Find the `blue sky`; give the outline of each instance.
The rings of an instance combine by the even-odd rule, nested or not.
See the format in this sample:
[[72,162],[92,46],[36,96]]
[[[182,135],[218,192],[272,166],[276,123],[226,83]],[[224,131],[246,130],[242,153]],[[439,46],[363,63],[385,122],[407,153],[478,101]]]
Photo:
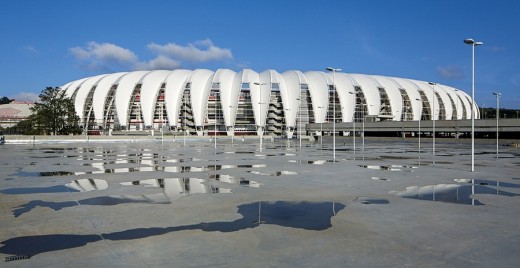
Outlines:
[[520,108],[520,24],[518,20],[520,1],[514,0],[487,1],[453,0],[422,1],[402,0],[359,1],[269,0],[256,1],[236,0],[187,0],[183,1],[131,0],[110,1],[106,0],[71,1],[67,0],[3,0],[0,4],[0,31],[3,37],[0,43],[0,96],[22,99],[32,97],[48,86],[60,86],[70,81],[97,74],[141,69],[206,68],[210,69],[229,68],[237,71],[243,68],[250,68],[256,71],[274,69],[280,72],[293,69],[302,70],[323,70],[328,66],[342,68],[345,72],[394,76],[435,82],[452,86],[471,93],[471,46],[463,44],[463,39],[472,38],[485,43],[475,50],[475,92],[477,103],[486,107],[495,107],[494,91],[502,92],[501,108]]

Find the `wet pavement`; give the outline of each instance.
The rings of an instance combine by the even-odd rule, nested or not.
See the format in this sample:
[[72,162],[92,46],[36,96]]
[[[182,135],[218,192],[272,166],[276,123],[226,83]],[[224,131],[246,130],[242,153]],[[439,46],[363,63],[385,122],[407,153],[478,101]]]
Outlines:
[[56,266],[121,267],[193,267],[208,266],[243,267],[388,266],[429,266],[514,267],[520,260],[516,253],[520,250],[520,157],[518,148],[502,147],[498,159],[491,144],[478,146],[475,157],[476,172],[469,172],[468,144],[437,143],[434,162],[432,150],[424,143],[419,154],[416,143],[368,141],[364,151],[358,146],[355,155],[348,139],[338,139],[335,162],[332,158],[333,149],[327,138],[324,143],[304,141],[301,148],[298,140],[277,139],[264,141],[262,149],[255,139],[235,140],[217,139],[217,148],[207,140],[189,140],[185,146],[179,141],[144,140],[128,143],[87,143],[5,144],[0,155],[0,255],[6,267]]

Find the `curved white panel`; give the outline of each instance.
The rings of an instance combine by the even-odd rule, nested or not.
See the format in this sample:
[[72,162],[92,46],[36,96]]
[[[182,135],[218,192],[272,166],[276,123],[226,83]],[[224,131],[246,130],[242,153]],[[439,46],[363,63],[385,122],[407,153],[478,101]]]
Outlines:
[[260,118],[262,119],[259,125],[261,126],[265,126],[267,119],[268,112],[272,88],[272,84],[275,83],[282,84],[280,83],[286,84],[280,74],[274,70],[265,70],[259,74],[259,79],[263,85],[261,86],[262,90],[260,91],[261,97],[261,113]]
[[83,117],[83,112],[86,99],[88,95],[92,89],[99,81],[101,79],[107,75],[97,75],[99,76],[94,76],[89,78],[83,82],[77,91],[77,93],[74,102],[75,109],[76,113],[80,119],[80,125],[86,124],[85,123],[85,119],[88,119]]
[[428,100],[430,108],[431,114],[432,112],[434,120],[439,120],[439,104],[437,100],[437,98],[434,98],[432,86],[427,83],[427,82],[415,80],[407,79],[411,82],[417,86],[419,90],[423,91],[423,92]]
[[[316,122],[326,121],[327,110],[329,109],[329,98],[328,94],[329,89],[329,85],[332,85],[332,79],[326,73],[319,71],[310,71],[303,74],[307,79],[309,83],[309,91],[311,96],[313,109],[317,112],[320,110],[320,114],[322,118],[317,117]],[[325,108],[320,108],[317,107],[327,107]]]
[[72,82],[72,84],[71,82],[66,90],[66,94],[65,92],[66,97],[71,98],[74,94],[75,91],[80,87],[83,82],[90,78],[91,77],[87,77],[87,78],[80,79]]
[[[370,76],[374,79],[384,88],[388,96],[391,108],[392,115],[394,121],[401,121],[403,108],[403,98],[397,85],[392,81],[385,77],[379,76]],[[412,105],[414,103],[411,101]]]
[[109,92],[112,87],[123,75],[127,74],[127,72],[121,72],[119,73],[114,73],[106,76],[101,79],[98,83],[95,91],[93,97],[93,110],[95,118],[98,123],[102,123],[104,119],[104,112],[105,106],[107,99],[106,99]]
[[233,91],[233,84],[234,78],[236,74],[234,71],[227,69],[220,69],[215,72],[213,79],[213,83],[219,83],[220,87],[220,90],[222,106],[226,126],[230,126],[234,125],[235,120],[235,116],[237,109],[237,104],[239,92]]
[[347,74],[341,73],[337,73],[335,78],[335,82],[339,99],[341,106],[342,122],[352,122],[353,120],[356,97],[355,92],[354,82],[352,78]]
[[349,76],[353,77],[359,84],[364,94],[367,106],[366,108],[368,113],[368,115],[375,116],[379,115],[380,105],[380,97],[379,90],[374,82],[367,75],[357,74],[349,74]]
[[157,101],[157,97],[160,91],[161,86],[164,81],[171,71],[161,70],[152,71],[145,76],[142,81],[141,92],[141,105],[143,116],[144,126],[153,126],[153,117],[155,109],[155,105]]
[[119,122],[121,126],[125,126],[129,123],[127,122],[128,116],[128,110],[131,98],[132,93],[136,86],[140,81],[149,71],[136,71],[128,74],[122,77],[119,82],[115,97],[115,105]]
[[413,114],[413,120],[418,121],[416,120],[421,120],[423,107],[422,104],[422,99],[420,93],[419,93],[417,85],[408,80],[403,78],[392,77],[388,78],[388,79],[396,83],[397,87],[401,89],[404,89],[410,100],[412,106]]
[[452,116],[454,111],[453,110],[452,103],[446,89],[445,89],[443,85],[439,84],[435,86],[436,93],[437,92],[438,93],[440,97],[443,102],[445,110],[445,114],[446,120],[451,120]]
[[193,112],[194,120],[196,126],[204,126],[204,120],[207,107],[207,103],[211,86],[211,84],[214,72],[204,69],[196,69],[192,74],[189,80],[191,83],[190,94]]
[[[285,81],[285,87],[281,87],[280,90],[282,101],[282,105],[284,109],[286,127],[295,127],[298,110],[299,106],[298,100],[300,93],[301,88],[301,84],[309,84],[304,74],[300,71],[294,70],[289,71],[285,71],[282,75]],[[320,111],[320,114],[316,114],[315,118],[320,118],[324,121],[326,113],[326,109],[319,109],[324,111]]]
[[165,96],[166,108],[168,116],[168,121],[171,126],[175,126],[178,122],[182,101],[183,94],[186,82],[190,75],[191,75],[192,71],[182,69],[178,69],[171,72],[170,73],[165,80],[166,85],[165,88]]

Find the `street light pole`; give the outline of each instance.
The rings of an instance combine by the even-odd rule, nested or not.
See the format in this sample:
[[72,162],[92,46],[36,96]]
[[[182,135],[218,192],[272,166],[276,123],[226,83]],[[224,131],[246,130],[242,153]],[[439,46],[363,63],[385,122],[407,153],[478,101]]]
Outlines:
[[356,105],[357,101],[356,99],[357,97],[355,92],[350,92],[348,93],[353,95],[353,126],[352,130],[353,144],[353,158],[355,161],[356,149],[356,141],[355,134],[356,114]]
[[[323,122],[321,122],[320,125],[320,148],[321,152],[323,148],[323,126],[322,128]],[[326,107],[320,106],[316,107],[321,110],[325,108]]]
[[472,125],[471,130],[472,134],[471,137],[472,141],[471,156],[471,172],[474,172],[474,141],[475,135],[474,131],[475,107],[474,85],[475,84],[474,73],[474,55],[475,47],[481,45],[483,45],[483,42],[478,42],[470,38],[464,40],[464,43],[472,46],[472,93],[471,114],[471,121]]
[[[422,113],[422,109],[420,113],[420,116],[418,122],[418,140],[419,160],[420,162],[421,154],[421,125]],[[416,101],[419,101],[421,104],[421,99],[417,98],[416,97]],[[422,108],[422,105],[421,106]]]
[[335,104],[336,99],[336,95],[335,78],[335,73],[338,72],[342,71],[342,69],[337,68],[327,67],[326,70],[334,72],[333,73],[333,160],[335,163],[336,157],[335,139],[336,133],[336,102]]
[[435,87],[436,83],[431,82],[427,82],[432,86],[433,104],[432,110],[433,124],[433,131],[432,136],[433,140],[432,155],[433,161],[432,159],[433,165],[434,167],[435,165],[435,101],[436,97],[435,92]]
[[496,96],[496,157],[498,160],[499,144],[499,129],[498,131],[499,123],[499,99],[502,93],[496,92],[491,93]]
[[259,86],[259,96],[260,94],[259,100],[260,116],[259,120],[260,120],[259,124],[260,134],[260,152],[262,151],[263,133],[264,132],[262,124],[263,122],[262,117],[263,119],[263,112],[262,105],[265,103],[262,103],[262,85],[266,85],[266,83],[262,83],[256,82],[254,84]]
[[229,105],[229,116],[230,130],[232,131],[231,133],[232,141],[232,145],[234,145],[234,126],[230,123],[232,123],[232,108],[234,108],[234,106]]

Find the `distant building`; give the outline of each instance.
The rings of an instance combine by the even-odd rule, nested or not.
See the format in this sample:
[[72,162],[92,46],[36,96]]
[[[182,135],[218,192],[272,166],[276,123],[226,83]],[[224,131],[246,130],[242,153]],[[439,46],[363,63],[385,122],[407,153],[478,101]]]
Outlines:
[[[318,71],[303,72],[295,70],[279,73],[273,69],[258,73],[248,68],[238,72],[227,69],[214,71],[202,69],[192,70],[170,70],[138,71],[99,75],[70,82],[61,87],[74,102],[81,126],[90,130],[111,130],[134,131],[167,129],[201,135],[233,135],[252,135],[262,133],[279,136],[292,136],[294,132],[305,131],[306,123],[313,123],[340,122],[347,122],[367,120],[376,121],[458,120],[471,118],[471,97],[463,91],[444,85],[410,79],[361,74],[333,73]],[[474,116],[479,117],[478,106]]]
[[14,100],[8,104],[4,104],[0,105],[0,127],[5,128],[15,126],[19,122],[28,118],[32,113],[30,109],[32,107],[35,105],[33,102],[18,102]]

